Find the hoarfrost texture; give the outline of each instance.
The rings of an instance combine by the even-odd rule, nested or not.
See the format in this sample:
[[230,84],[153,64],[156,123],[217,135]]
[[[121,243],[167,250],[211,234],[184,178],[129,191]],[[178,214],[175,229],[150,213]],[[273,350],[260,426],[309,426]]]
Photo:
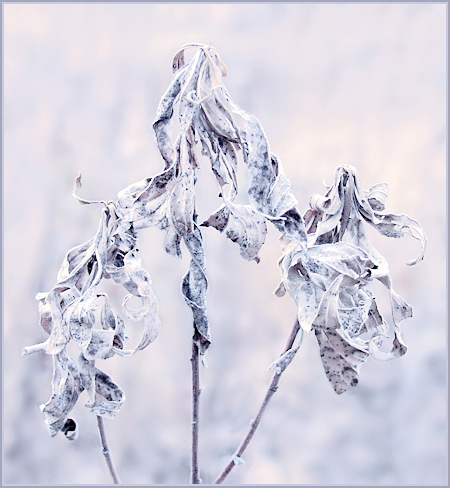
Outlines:
[[[361,365],[370,356],[378,359],[387,360],[400,357],[406,353],[406,347],[401,338],[400,322],[412,315],[412,307],[394,292],[387,262],[376,250],[368,238],[364,228],[367,223],[373,226],[383,235],[396,238],[409,234],[421,241],[422,251],[416,259],[406,264],[413,265],[423,259],[427,240],[424,232],[417,222],[407,216],[383,213],[388,190],[386,182],[374,185],[367,192],[362,189],[356,170],[351,166],[341,166],[336,170],[334,183],[323,197],[316,194],[310,198],[310,208],[304,216],[308,234],[308,249],[306,253],[302,247],[292,243],[285,243],[285,250],[280,262],[283,280],[275,294],[281,296],[288,291],[298,306],[298,321],[306,332],[314,330],[326,374],[337,393],[342,393],[350,386],[356,386]],[[388,289],[391,306],[394,336],[390,352],[381,351],[381,346],[388,337],[389,327],[379,312],[376,299],[368,286],[374,279],[378,280]],[[277,362],[271,368],[277,369]]]
[[[51,436],[61,431],[71,440],[76,438],[76,423],[68,417],[83,389],[88,393],[87,407],[95,414],[113,419],[125,400],[124,391],[94,364],[115,355],[130,356],[143,349],[156,339],[159,331],[158,304],[151,288],[151,279],[137,255],[137,241],[140,230],[155,226],[166,232],[165,251],[181,259],[183,242],[190,255],[190,266],[182,282],[181,292],[193,315],[193,337],[203,357],[211,342],[206,303],[207,279],[201,227],[213,227],[237,244],[243,259],[259,261],[258,254],[265,241],[268,221],[280,231],[283,253],[280,263],[282,282],[275,294],[282,296],[287,290],[298,306],[297,318],[302,329],[296,343],[269,368],[281,374],[299,350],[304,332],[314,331],[327,377],[338,394],[357,384],[360,366],[370,356],[379,359],[390,359],[404,355],[407,349],[401,338],[399,322],[412,315],[412,308],[393,290],[387,262],[374,248],[366,236],[364,225],[370,224],[387,237],[401,237],[407,233],[422,241],[423,251],[410,265],[422,260],[427,238],[418,223],[406,216],[383,213],[388,187],[384,182],[363,192],[355,168],[343,165],[337,169],[334,183],[325,196],[313,195],[303,220],[279,159],[271,150],[260,121],[234,104],[221,79],[227,75],[227,68],[212,46],[188,43],[175,56],[173,62],[173,80],[161,100],[153,126],[158,147],[165,165],[161,173],[129,186],[119,193],[115,202],[101,202],[82,199],[77,194],[81,186],[81,175],[76,179],[74,196],[81,204],[103,204],[98,231],[92,239],[68,252],[59,272],[56,285],[47,293],[38,293],[41,326],[49,336],[45,342],[24,349],[24,354],[40,351],[53,357],[52,396],[42,408]],[[197,221],[195,186],[201,162],[196,145],[209,161],[223,204],[200,226]],[[394,336],[390,353],[380,350],[390,328],[381,316],[369,285],[375,278],[385,285],[391,299]],[[109,296],[96,290],[102,279],[111,279],[127,291],[120,313],[111,306]],[[246,165],[249,178],[248,205],[234,203],[240,191],[237,178],[239,159]],[[133,350],[126,349],[126,320],[143,321],[142,339]],[[72,340],[80,351],[78,358],[69,357],[67,347]],[[128,306],[132,296],[142,301],[139,310]],[[193,60],[185,63],[187,49],[195,49]],[[177,137],[172,136],[174,120],[180,125]]]
[[[50,335],[44,343],[25,348],[24,354],[41,351],[53,356],[54,368],[51,400],[42,407],[51,436],[62,430],[73,440],[74,421],[67,418],[84,388],[90,395],[86,406],[98,415],[113,418],[125,399],[124,393],[109,377],[95,366],[96,359],[106,359],[115,354],[129,356],[143,349],[157,337],[160,326],[157,301],[150,287],[150,277],[142,267],[136,249],[138,231],[155,225],[166,232],[165,251],[180,258],[182,241],[191,255],[190,267],[182,282],[182,293],[193,314],[194,339],[203,355],[211,342],[206,306],[207,281],[201,231],[197,223],[194,186],[199,165],[194,146],[200,142],[203,154],[209,157],[212,170],[222,191],[223,206],[201,225],[215,227],[240,246],[241,255],[248,260],[257,260],[267,232],[266,220],[272,221],[288,238],[306,243],[306,233],[287,179],[276,156],[270,153],[267,139],[259,122],[232,102],[222,83],[226,68],[212,47],[192,44],[185,47],[176,54],[173,62],[174,79],[160,102],[154,127],[157,143],[166,167],[162,173],[129,186],[119,193],[116,202],[101,202],[82,199],[75,194],[81,187],[81,175],[76,179],[74,197],[82,204],[104,204],[98,232],[91,240],[69,251],[58,275],[58,282],[50,292],[38,294],[41,326]],[[144,322],[142,340],[134,350],[125,350],[125,320],[113,307],[107,295],[95,292],[101,279],[111,279],[129,292],[121,307],[126,318]],[[237,151],[242,151],[244,160],[248,167],[251,181],[248,192],[250,205],[240,205],[233,203],[238,193],[237,170]],[[68,356],[67,345],[73,340],[81,351],[77,360]],[[177,109],[180,129],[177,139],[172,141],[171,127]],[[184,51],[189,47],[198,48],[191,63],[184,64]],[[141,299],[142,307],[138,310],[131,309],[127,302],[134,296]],[[96,323],[95,313],[101,302],[100,324]],[[228,185],[230,189],[227,196],[224,189]],[[236,118],[240,118],[241,126],[237,125]]]

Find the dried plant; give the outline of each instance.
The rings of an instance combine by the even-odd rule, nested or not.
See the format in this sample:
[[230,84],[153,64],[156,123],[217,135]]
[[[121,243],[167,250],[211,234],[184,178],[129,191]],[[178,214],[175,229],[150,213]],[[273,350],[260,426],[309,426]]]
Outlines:
[[[160,328],[157,302],[150,286],[150,275],[142,268],[136,247],[139,231],[154,225],[165,232],[165,251],[179,259],[182,255],[182,242],[190,255],[190,266],[182,282],[183,296],[193,315],[192,374],[193,383],[191,484],[201,483],[198,460],[199,408],[199,365],[211,343],[211,336],[206,308],[207,278],[201,227],[213,227],[237,244],[243,259],[259,261],[258,254],[265,241],[268,221],[281,233],[282,255],[280,262],[282,282],[275,293],[280,296],[288,292],[297,304],[298,313],[284,352],[270,367],[274,375],[260,410],[235,454],[215,482],[221,483],[235,465],[239,464],[283,373],[299,349],[304,332],[315,331],[327,377],[338,394],[356,384],[360,366],[370,355],[380,360],[402,356],[407,350],[401,339],[399,323],[412,315],[412,308],[394,292],[386,260],[376,251],[366,236],[363,224],[368,223],[384,235],[397,238],[407,233],[422,241],[422,254],[409,264],[415,264],[424,257],[426,238],[420,226],[407,216],[383,213],[388,185],[381,183],[363,192],[354,168],[342,165],[336,172],[335,181],[324,196],[312,195],[309,211],[302,217],[279,159],[271,150],[260,121],[234,104],[222,81],[228,70],[212,46],[188,44],[176,54],[173,61],[173,80],[160,102],[154,126],[157,144],[165,166],[162,172],[121,190],[115,202],[91,201],[80,198],[81,176],[76,179],[74,196],[81,204],[101,204],[103,208],[98,231],[92,239],[68,252],[59,272],[55,286],[47,293],[38,293],[40,325],[49,336],[45,342],[24,349],[24,354],[40,351],[53,356],[52,397],[42,408],[50,434],[54,436],[61,431],[71,440],[76,439],[77,427],[69,415],[83,390],[88,392],[87,407],[96,414],[104,453],[114,482],[119,483],[108,449],[102,418],[114,418],[125,400],[123,390],[95,365],[96,360],[119,356],[130,356],[143,349],[156,339]],[[202,225],[197,222],[195,186],[200,163],[209,160],[223,203]],[[375,298],[368,286],[377,279],[387,287],[391,299],[394,336],[391,352],[382,352],[381,347],[389,328],[379,312]],[[99,291],[98,286],[103,279],[110,279],[127,290],[120,313],[114,309],[108,295]],[[142,339],[134,349],[126,350],[126,319],[143,322]],[[237,175],[238,163],[246,165],[249,182],[246,205],[235,203],[240,191]],[[71,358],[67,350],[71,341],[79,348],[79,358]],[[133,296],[142,302],[138,310],[129,305]],[[185,62],[187,49],[195,49],[192,61]],[[176,138],[171,134],[178,124]]]
[[[324,197],[316,194],[311,197],[310,208],[305,215],[308,237],[308,248],[306,254],[303,247],[293,243],[285,243],[285,250],[280,262],[283,280],[275,294],[282,296],[287,290],[298,306],[298,320],[305,332],[314,330],[327,376],[337,393],[343,393],[349,385],[354,386],[358,383],[357,376],[361,364],[371,355],[378,359],[391,359],[405,355],[406,348],[401,339],[399,322],[412,316],[412,309],[393,289],[387,262],[375,249],[366,235],[364,224],[368,223],[387,237],[401,237],[406,233],[422,241],[422,252],[410,265],[423,259],[426,245],[426,237],[418,223],[405,215],[383,214],[384,204],[387,197],[387,184],[383,183],[371,187],[369,191],[362,190],[355,168],[341,165],[336,171],[334,184]],[[387,336],[389,327],[379,312],[375,298],[368,286],[375,278],[388,288],[391,303],[394,332],[393,346],[390,352],[381,352],[381,347]]]

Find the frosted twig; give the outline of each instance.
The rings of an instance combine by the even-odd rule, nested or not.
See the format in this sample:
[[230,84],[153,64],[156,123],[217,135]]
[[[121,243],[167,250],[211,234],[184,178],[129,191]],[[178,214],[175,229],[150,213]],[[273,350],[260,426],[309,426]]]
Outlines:
[[[255,419],[250,422],[250,426],[246,434],[241,443],[229,462],[214,482],[214,484],[221,484],[232,470],[235,465],[243,464],[243,460],[241,458],[252,438],[262,418],[264,412],[270,400],[278,388],[278,384],[282,374],[283,370],[275,372],[272,379],[258,413]],[[285,348],[283,354],[292,348],[296,337],[300,329],[300,323],[296,320]]]
[[199,476],[198,459],[198,436],[199,404],[200,389],[199,384],[199,350],[197,344],[193,341],[191,364],[192,364],[192,441],[191,464],[190,484],[198,484],[202,482]]
[[103,417],[97,415],[97,421],[101,440],[102,446],[102,452],[105,458],[110,472],[115,484],[121,484],[119,479],[112,460],[107,441],[106,436],[104,424]]

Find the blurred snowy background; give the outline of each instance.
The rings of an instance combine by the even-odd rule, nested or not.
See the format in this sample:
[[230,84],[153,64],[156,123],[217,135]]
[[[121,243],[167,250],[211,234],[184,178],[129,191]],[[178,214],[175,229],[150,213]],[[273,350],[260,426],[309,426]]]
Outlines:
[[[220,4],[114,4],[4,5],[4,205],[3,482],[9,484],[110,484],[110,479],[100,449],[95,418],[84,406],[84,394],[72,414],[81,429],[79,439],[71,444],[61,434],[51,440],[38,407],[50,398],[51,358],[38,354],[21,358],[22,347],[44,340],[47,335],[39,328],[36,292],[50,290],[66,250],[89,239],[96,231],[101,208],[79,205],[70,197],[77,172],[83,173],[83,198],[113,200],[121,188],[163,169],[151,127],[160,97],[170,83],[172,55],[187,42],[213,43],[228,68],[227,87],[235,102],[259,119],[290,180],[301,210],[306,210],[311,193],[324,193],[323,181],[331,184],[335,168],[342,163],[357,166],[364,189],[383,180],[390,184],[387,211],[407,214],[421,223],[430,239],[425,261],[411,268],[403,263],[419,253],[420,244],[407,236],[398,241],[372,235],[378,250],[389,259],[395,290],[414,306],[415,315],[402,326],[409,352],[401,359],[385,363],[372,360],[364,365],[359,386],[337,397],[325,376],[314,337],[308,335],[298,355],[284,375],[261,426],[244,457],[247,464],[234,470],[226,482],[237,484],[388,484],[443,485],[447,484],[446,233],[446,4]],[[208,302],[213,341],[202,376],[200,457],[202,481],[211,483],[234,451],[262,399],[271,376],[265,369],[282,351],[296,312],[293,300],[272,295],[279,282],[277,231],[271,226],[260,264],[244,262],[236,246],[211,228],[204,232],[210,283]],[[178,289],[188,265],[187,255],[181,262],[162,252],[163,234],[155,228],[142,232],[141,257],[153,280],[163,327],[158,340],[133,358],[113,358],[101,365],[125,391],[127,400],[115,421],[105,421],[114,459],[124,484],[184,484],[189,480],[190,434],[190,362],[191,314]],[[218,189],[205,163],[198,186],[205,216],[216,208]]]

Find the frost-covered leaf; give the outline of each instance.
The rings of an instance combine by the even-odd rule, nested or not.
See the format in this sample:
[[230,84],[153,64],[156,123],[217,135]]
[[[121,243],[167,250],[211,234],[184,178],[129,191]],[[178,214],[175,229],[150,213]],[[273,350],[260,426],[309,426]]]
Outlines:
[[374,211],[379,212],[384,211],[385,207],[385,203],[388,196],[389,187],[387,183],[383,182],[372,186],[366,193],[366,197],[370,205]]
[[267,229],[265,219],[260,216],[249,206],[237,205],[233,205],[230,214],[229,222],[225,229],[226,236],[231,240],[238,243],[240,247],[240,254],[247,260],[254,260],[259,261],[258,254],[265,241],[265,237],[267,233]]
[[336,328],[336,296],[344,290],[353,287],[362,287],[372,280],[370,271],[374,265],[363,251],[347,243],[338,243],[334,245],[313,246],[306,251],[301,245],[292,245],[287,248],[280,262],[284,286],[297,303],[299,323],[305,331],[309,332],[314,324],[322,324],[324,320],[331,327],[332,322]]
[[278,290],[280,296],[285,288],[298,305],[298,319],[302,328],[307,332],[313,329],[320,347],[322,359],[327,376],[337,393],[342,393],[350,385],[356,385],[360,365],[371,355],[377,359],[391,359],[401,356],[407,351],[401,340],[398,322],[408,315],[409,309],[402,299],[392,291],[388,274],[381,275],[381,280],[388,288],[393,301],[394,337],[391,352],[381,352],[381,347],[387,336],[388,327],[380,315],[374,297],[367,287],[380,271],[366,253],[362,249],[345,242],[337,242],[333,244],[323,244],[312,246],[306,250],[300,245],[291,244],[285,245],[285,252],[280,264],[283,280],[282,285]]
[[336,393],[340,394],[347,390],[348,386],[356,386],[358,383],[358,373],[360,365],[368,359],[369,355],[367,352],[359,350],[349,345],[339,336],[337,332],[330,331],[326,331],[322,329],[315,329],[315,333],[320,349],[320,354],[327,377],[331,383]]
[[[143,207],[150,213],[154,210],[146,201],[140,206],[145,197],[157,199],[162,194],[157,184],[165,185],[172,179],[166,174],[135,187],[122,194],[122,206],[110,202],[103,210],[98,231],[91,240],[70,250],[67,254],[60,269],[57,282],[50,292],[38,294],[41,327],[50,335],[45,342],[24,349],[24,354],[40,351],[52,355],[54,359],[54,373],[51,399],[42,407],[51,436],[62,430],[69,439],[76,439],[77,431],[66,417],[77,401],[80,392],[84,389],[88,392],[88,406],[100,415],[113,416],[124,402],[123,391],[94,366],[96,360],[109,358],[113,355],[130,356],[144,348],[157,337],[160,327],[157,302],[150,286],[150,276],[142,267],[140,260],[135,255],[136,235],[131,223],[123,217],[132,213],[140,221],[151,222],[151,216],[140,213]],[[125,333],[125,322],[117,311],[113,309],[106,294],[96,292],[101,280],[111,278],[118,284],[122,286],[133,296],[141,300],[143,306],[137,310],[128,308],[126,297],[123,312],[134,320],[140,320],[143,324],[142,337],[137,346],[129,350],[124,349]],[[67,356],[67,347],[72,340],[80,349],[80,358],[77,362]],[[100,328],[97,324],[97,311],[100,306],[100,299],[104,301],[100,314]],[[133,207],[137,201],[140,207]]]
[[224,197],[225,204],[206,221],[201,225],[206,226],[211,226],[217,228],[220,232],[224,232],[228,238],[239,245],[241,256],[250,261],[253,260],[259,261],[258,254],[264,243],[267,232],[266,219],[257,212],[249,205],[236,205]]
[[[278,374],[282,374],[292,361],[300,348],[302,344],[303,340],[304,332],[302,328],[300,328],[298,333],[295,338],[290,348],[283,353],[280,357],[269,366],[268,370],[273,371]],[[299,327],[298,318],[297,320],[296,326]]]
[[69,414],[75,405],[78,398],[83,389],[76,362],[71,358],[69,358],[65,352],[53,355],[53,365],[52,394],[50,399],[46,404],[41,406],[41,410],[45,415],[45,420],[49,433],[53,437],[66,426]]
[[204,222],[200,225],[207,227],[211,227],[210,226],[215,228],[221,232],[227,227],[229,221],[230,215],[230,210],[227,205],[223,205],[215,212]]
[[125,400],[125,394],[118,385],[114,383],[108,375],[99,369],[95,367],[95,383],[96,399],[94,404],[90,407],[92,412],[95,414],[111,419],[115,418],[115,416],[120,409]]
[[168,226],[164,243],[165,249],[167,253],[172,255],[180,259],[181,259],[182,255],[181,246],[181,238],[179,234],[175,230],[172,226]]
[[206,294],[208,283],[206,275],[204,252],[201,233],[197,225],[194,223],[194,232],[184,237],[184,241],[191,255],[190,266],[188,273],[184,276],[182,284],[182,292],[186,302],[192,310],[194,323],[194,339],[198,346],[201,353],[204,354],[211,342],[210,332],[206,306]]
[[169,199],[169,211],[170,221],[177,234],[182,237],[193,232],[195,196],[194,198],[194,174],[191,168],[189,169],[179,177],[175,182],[171,191]]
[[[337,392],[341,393],[350,385],[356,384],[359,366],[369,355],[377,359],[387,360],[402,356],[407,350],[401,338],[399,323],[412,315],[412,309],[393,289],[387,261],[376,250],[368,238],[364,228],[365,223],[372,225],[382,234],[392,237],[402,237],[406,232],[422,242],[422,253],[410,265],[422,260],[426,245],[426,237],[417,222],[404,215],[383,214],[388,190],[387,184],[381,183],[373,186],[367,191],[363,192],[355,168],[341,165],[336,172],[334,183],[324,196],[314,194],[310,200],[310,208],[303,217],[308,234],[308,248],[284,241],[284,253],[280,263],[283,280],[276,293],[281,297],[287,289],[297,304],[299,322],[306,331],[314,329],[320,348],[322,360],[328,378]],[[379,280],[388,290],[392,309],[393,336],[391,350],[387,352],[381,349],[388,336],[389,327],[379,312],[375,298],[368,287],[373,279]]]
[[364,249],[375,262],[378,255],[367,237],[362,224],[367,223],[371,225],[384,235],[390,237],[399,238],[408,234],[421,242],[422,248],[421,252],[416,259],[410,261],[406,264],[413,265],[423,259],[426,247],[427,241],[424,231],[416,221],[403,214],[391,214],[383,213],[388,191],[387,183],[382,183],[372,186],[368,192],[363,190],[356,170],[351,166],[341,166],[336,170],[334,183],[328,190],[325,196],[313,195],[310,201],[310,208],[305,215],[305,224],[311,237],[316,244],[335,242],[339,240],[344,240]]

